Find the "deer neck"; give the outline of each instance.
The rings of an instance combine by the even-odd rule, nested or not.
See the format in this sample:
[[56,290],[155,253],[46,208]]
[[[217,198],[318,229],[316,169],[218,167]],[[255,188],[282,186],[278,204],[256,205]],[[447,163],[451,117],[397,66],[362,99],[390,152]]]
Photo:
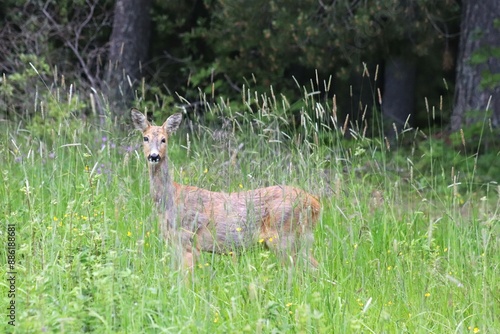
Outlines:
[[154,165],[152,164],[149,165],[150,179],[150,188],[151,194],[155,203],[156,208],[161,212],[173,212],[174,206],[174,193],[175,189],[173,181],[170,173],[168,161],[167,159],[162,159],[159,163]]

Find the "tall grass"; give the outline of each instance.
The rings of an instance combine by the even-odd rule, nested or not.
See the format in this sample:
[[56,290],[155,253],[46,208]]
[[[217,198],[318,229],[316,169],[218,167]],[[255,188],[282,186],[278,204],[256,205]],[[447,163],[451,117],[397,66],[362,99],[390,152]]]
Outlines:
[[[320,196],[324,212],[315,234],[314,254],[321,264],[315,273],[299,267],[285,267],[265,248],[250,249],[238,258],[203,253],[188,284],[182,272],[171,266],[169,246],[161,240],[150,197],[146,163],[140,148],[140,135],[121,132],[111,124],[97,127],[68,115],[56,126],[26,129],[26,125],[2,123],[0,152],[2,221],[0,257],[6,273],[6,224],[15,224],[17,241],[16,327],[10,326],[2,319],[0,331],[20,333],[61,332],[140,333],[144,332],[255,333],[284,332],[360,333],[494,333],[500,331],[500,282],[498,188],[494,183],[470,186],[474,179],[462,180],[458,175],[465,173],[434,151],[442,149],[436,140],[413,140],[413,150],[395,150],[386,138],[368,137],[363,125],[350,127],[337,118],[335,100],[321,101],[319,91],[329,85],[311,84],[301,101],[292,103],[272,92],[261,95],[245,89],[241,103],[233,105],[222,100],[209,106],[204,117],[217,121],[217,128],[186,121],[185,128],[169,140],[175,181],[219,191],[235,191],[275,184],[292,184]],[[0,281],[1,309],[11,301],[7,297],[8,283]],[[289,113],[296,112],[295,124],[290,121]],[[423,168],[423,159],[433,162]],[[471,165],[475,159],[463,156]]]

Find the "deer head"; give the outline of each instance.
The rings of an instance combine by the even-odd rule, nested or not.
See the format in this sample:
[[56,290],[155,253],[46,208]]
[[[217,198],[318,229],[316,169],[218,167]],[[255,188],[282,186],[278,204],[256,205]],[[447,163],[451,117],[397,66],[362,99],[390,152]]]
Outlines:
[[178,113],[172,115],[164,122],[162,126],[154,126],[149,123],[145,115],[135,108],[131,108],[131,114],[132,120],[135,128],[143,133],[144,139],[143,146],[145,155],[150,164],[158,164],[161,160],[166,158],[168,136],[178,128],[182,119],[182,114]]

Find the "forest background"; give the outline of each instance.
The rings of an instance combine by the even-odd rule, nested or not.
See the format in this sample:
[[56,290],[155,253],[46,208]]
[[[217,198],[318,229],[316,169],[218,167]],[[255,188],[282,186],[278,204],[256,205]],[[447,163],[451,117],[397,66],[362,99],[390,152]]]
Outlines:
[[[0,7],[0,70],[2,74],[0,89],[0,116],[8,120],[33,118],[33,98],[45,99],[39,88],[43,81],[51,85],[72,84],[75,91],[91,98],[79,101],[68,111],[77,116],[124,116],[132,103],[155,101],[162,112],[181,105],[202,114],[204,104],[223,99],[248,112],[255,112],[241,107],[241,94],[246,90],[264,93],[272,91],[292,103],[287,117],[297,117],[304,85],[310,85],[311,80],[328,84],[328,92],[321,93],[321,100],[335,103],[341,121],[362,128],[376,117],[386,124],[377,128],[393,138],[395,128],[434,128],[440,137],[449,138],[449,133],[463,130],[474,139],[486,119],[492,131],[497,128],[500,115],[499,89],[500,79],[500,4],[495,1],[418,0],[324,1],[174,1],[130,0],[30,1],[6,0]],[[48,110],[48,115],[58,122],[59,112]],[[433,108],[437,111],[430,120],[427,113]],[[497,144],[493,134],[486,143]],[[369,126],[370,133],[376,128]]]

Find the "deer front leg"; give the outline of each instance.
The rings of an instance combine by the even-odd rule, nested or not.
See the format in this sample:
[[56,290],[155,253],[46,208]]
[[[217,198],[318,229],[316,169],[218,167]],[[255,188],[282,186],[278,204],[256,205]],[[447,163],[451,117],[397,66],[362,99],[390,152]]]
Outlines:
[[185,233],[180,232],[172,230],[173,229],[163,228],[162,233],[166,243],[171,251],[171,261],[173,268],[178,269],[185,269],[192,270],[194,266],[197,255],[197,250],[193,248],[189,236],[186,236]]
[[183,268],[191,271],[193,270],[196,263],[197,257],[198,259],[199,252],[196,248],[188,247],[190,248],[184,250],[183,259],[183,265],[182,263]]

